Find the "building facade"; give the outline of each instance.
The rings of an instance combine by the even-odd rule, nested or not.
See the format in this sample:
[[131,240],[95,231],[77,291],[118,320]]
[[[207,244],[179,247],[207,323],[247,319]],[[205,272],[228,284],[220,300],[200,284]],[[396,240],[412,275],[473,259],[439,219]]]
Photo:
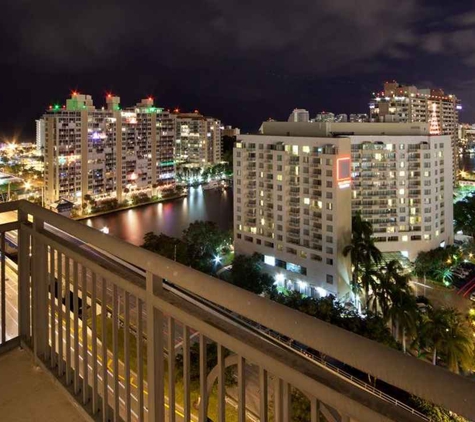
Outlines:
[[[373,123],[305,123],[265,122],[261,127],[261,135],[239,136],[234,153],[234,214],[235,246],[237,253],[260,253],[267,268],[277,280],[300,290],[309,286],[318,293],[324,290],[340,296],[346,294],[349,269],[348,257],[342,256],[342,249],[349,243],[351,235],[351,217],[358,212],[373,225],[376,244],[382,252],[395,252],[411,259],[415,258],[418,252],[453,243],[453,212],[452,207],[453,187],[450,136],[429,135],[429,124]],[[332,286],[326,280],[338,280]]]
[[174,186],[174,160],[173,156],[174,128],[174,121],[171,114],[153,106],[153,99],[143,100],[134,107],[123,111],[120,107],[120,98],[108,95],[106,108],[95,108],[91,96],[74,93],[64,107],[57,105],[50,107],[43,117],[45,124],[45,198],[46,204],[54,203],[61,198],[76,203],[83,203],[87,194],[97,200],[116,197],[120,202],[128,192],[141,191],[151,192],[153,188]]
[[356,135],[350,137],[352,153],[352,213],[360,212],[363,218],[372,223],[377,247],[383,252],[398,252],[412,260],[416,258],[418,252],[432,249],[453,242],[453,206],[452,150],[449,136],[418,135],[414,136],[391,136],[385,135],[373,136]]
[[222,158],[222,130],[220,121],[211,117],[206,117],[196,112],[194,113],[178,113],[174,114],[176,129],[175,154],[177,162],[193,164],[200,166],[204,166],[219,163]]
[[351,234],[351,213],[346,212],[351,201],[350,176],[350,143],[348,138],[335,140],[326,138],[304,137],[285,137],[258,135],[240,135],[234,151],[234,244],[236,253],[249,254],[256,252],[261,254],[265,266],[281,287],[298,289],[305,294],[323,296],[330,293],[344,297],[349,292],[350,270],[349,257],[342,257],[342,249],[349,243]]

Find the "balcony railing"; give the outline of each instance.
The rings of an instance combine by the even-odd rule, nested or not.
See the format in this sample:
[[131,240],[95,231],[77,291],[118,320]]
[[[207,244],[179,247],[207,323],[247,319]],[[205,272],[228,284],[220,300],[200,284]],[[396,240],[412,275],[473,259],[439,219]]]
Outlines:
[[[299,390],[308,401],[308,421],[321,421],[321,414],[327,421],[416,421],[428,419],[407,405],[343,371],[340,365],[347,365],[403,390],[472,419],[475,414],[475,385],[472,381],[311,317],[90,228],[25,201],[0,204],[0,214],[13,212],[13,221],[0,224],[0,246],[1,348],[15,340],[33,353],[37,363],[51,371],[96,420],[174,421],[178,411],[180,419],[206,421],[211,412],[210,399],[213,398],[215,420],[224,422],[227,396],[225,369],[237,367],[237,419],[242,422],[252,416],[254,420],[284,422],[292,420],[292,391]],[[17,242],[18,246],[17,286],[13,300],[18,301],[18,315],[6,312],[6,301],[12,300],[12,295],[6,296],[6,245]],[[249,397],[251,383],[256,383],[257,397]],[[257,403],[257,415],[250,415],[250,401]],[[191,381],[192,367],[199,372],[197,384]],[[216,353],[211,370],[209,356],[210,346]],[[332,364],[328,363],[322,356],[332,357]]]

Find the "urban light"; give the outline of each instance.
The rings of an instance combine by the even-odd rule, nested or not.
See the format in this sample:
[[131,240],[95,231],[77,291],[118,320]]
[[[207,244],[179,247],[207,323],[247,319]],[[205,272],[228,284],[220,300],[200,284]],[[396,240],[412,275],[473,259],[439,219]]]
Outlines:
[[28,181],[27,180],[24,184],[24,185],[25,190],[29,191],[27,190],[31,189],[31,183]]
[[221,263],[221,257],[218,255],[214,257],[214,262],[216,265]]

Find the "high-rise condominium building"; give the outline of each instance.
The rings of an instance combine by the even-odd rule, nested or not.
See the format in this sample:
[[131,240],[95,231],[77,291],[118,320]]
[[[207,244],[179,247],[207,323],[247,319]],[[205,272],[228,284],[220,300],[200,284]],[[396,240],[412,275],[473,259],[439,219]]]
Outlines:
[[207,117],[196,112],[194,113],[180,113],[174,114],[176,125],[176,132],[175,155],[177,162],[194,164],[199,165],[207,165],[221,162],[222,150],[222,135],[221,122],[215,118]]
[[451,141],[454,167],[453,171],[455,180],[458,169],[458,137],[459,111],[463,108],[455,95],[446,95],[442,89],[420,89],[411,85],[401,85],[394,81],[384,83],[383,92],[375,93],[369,105],[371,121],[384,122],[399,122],[412,123],[421,122],[430,124],[430,131],[432,135],[450,135]]
[[288,121],[291,122],[308,122],[309,120],[309,112],[305,109],[299,109],[295,108],[289,116]]
[[261,135],[239,135],[234,154],[235,201],[234,210],[235,247],[238,253],[250,254],[254,252],[261,254],[268,270],[275,274],[276,280],[301,290],[310,288],[312,293],[330,292],[342,296],[348,292],[349,268],[348,257],[342,256],[342,250],[349,241],[351,232],[351,217],[357,212],[373,224],[377,246],[384,252],[397,252],[413,260],[418,252],[453,242],[452,187],[452,153],[449,136],[430,136],[428,124],[360,123],[307,123],[265,122],[261,127]]
[[[234,243],[236,252],[245,254],[260,253],[268,270],[272,272],[281,286],[297,288],[307,294],[325,295],[331,293],[340,295],[349,291],[350,269],[350,259],[341,257],[343,248],[351,239],[351,214],[346,211],[351,200],[350,179],[350,139],[331,139],[324,137],[272,136],[265,135],[239,135],[234,152]],[[313,123],[289,123],[289,127],[296,125]]]
[[37,120],[36,121],[36,151],[42,154],[45,146],[45,123],[44,119],[39,119]]
[[151,98],[143,100],[134,107],[123,110],[119,106],[120,98],[108,95],[106,108],[95,108],[91,96],[74,93],[64,107],[57,105],[50,107],[43,117],[45,128],[45,197],[47,205],[62,198],[77,203],[83,202],[86,194],[98,199],[114,197],[122,201],[124,192],[150,190],[154,187],[172,186],[174,182],[174,159],[173,154],[174,132],[174,118],[167,112],[155,107]]

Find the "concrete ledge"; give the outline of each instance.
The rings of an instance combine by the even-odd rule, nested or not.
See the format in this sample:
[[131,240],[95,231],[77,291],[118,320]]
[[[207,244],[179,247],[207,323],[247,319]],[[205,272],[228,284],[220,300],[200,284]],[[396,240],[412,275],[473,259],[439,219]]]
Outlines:
[[91,421],[91,419],[83,409],[65,394],[64,388],[54,381],[52,374],[40,365],[39,367],[34,364],[33,356],[26,346],[23,350],[17,347],[0,356],[0,380],[0,412],[2,419],[11,422],[31,420],[39,422],[60,422],[64,421],[75,422]]

